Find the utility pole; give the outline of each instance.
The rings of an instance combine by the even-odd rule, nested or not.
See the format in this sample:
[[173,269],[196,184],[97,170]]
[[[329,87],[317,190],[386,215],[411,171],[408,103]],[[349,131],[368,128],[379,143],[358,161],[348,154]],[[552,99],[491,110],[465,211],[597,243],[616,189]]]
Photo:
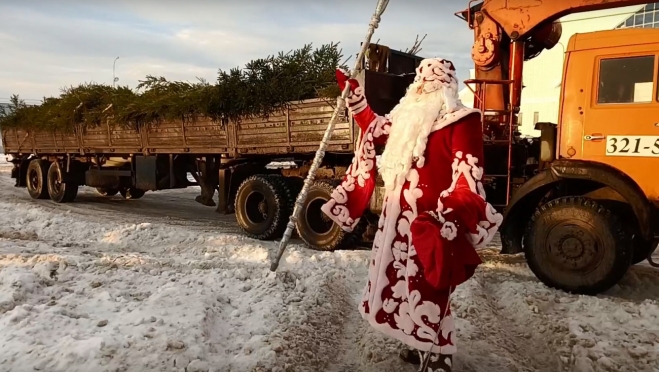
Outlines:
[[115,75],[116,61],[120,58],[117,56],[114,61],[113,64],[113,88],[114,88],[117,81],[119,80]]

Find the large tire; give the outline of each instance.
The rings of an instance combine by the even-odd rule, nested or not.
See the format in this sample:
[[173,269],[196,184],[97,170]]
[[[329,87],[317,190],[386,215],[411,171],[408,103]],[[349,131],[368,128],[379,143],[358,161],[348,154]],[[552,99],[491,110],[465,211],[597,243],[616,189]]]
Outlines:
[[642,262],[648,258],[648,256],[654,247],[655,242],[645,240],[641,234],[640,228],[638,224],[638,220],[631,206],[627,203],[615,200],[598,200],[598,203],[608,209],[617,216],[624,226],[628,234],[632,239],[633,252],[632,265],[635,265]]
[[608,209],[591,199],[580,197],[566,197],[551,201],[537,209],[529,224],[524,242],[525,255],[530,268],[538,278],[547,286],[573,293],[594,295],[607,290],[616,284],[624,276],[631,264],[633,253],[631,239],[619,218]]
[[276,175],[255,175],[246,179],[238,188],[235,201],[235,211],[237,222],[246,235],[254,239],[265,240],[276,239],[282,237],[294,206],[291,201],[294,197],[288,184],[282,176]]
[[309,248],[320,251],[330,251],[354,248],[363,231],[363,224],[358,224],[354,231],[349,233],[345,231],[322,212],[320,208],[330,199],[334,188],[338,185],[339,181],[327,181],[321,180],[313,183],[310,187],[296,226],[298,234],[303,241],[307,244]]
[[103,196],[110,197],[114,196],[119,193],[119,189],[111,188],[104,188],[98,187],[100,188],[96,188],[96,192],[100,195]]
[[66,203],[74,201],[78,192],[78,185],[72,182],[64,183],[64,171],[58,161],[54,161],[49,167],[47,180],[48,184],[48,190],[51,200],[57,203]]
[[136,200],[142,198],[145,194],[145,192],[146,191],[132,187],[128,189],[124,188],[120,190],[119,191],[121,195],[124,199],[129,200],[135,199]]
[[26,173],[26,187],[30,196],[34,199],[48,199],[49,197],[47,181],[49,167],[49,163],[47,161],[39,159],[33,159],[29,164]]

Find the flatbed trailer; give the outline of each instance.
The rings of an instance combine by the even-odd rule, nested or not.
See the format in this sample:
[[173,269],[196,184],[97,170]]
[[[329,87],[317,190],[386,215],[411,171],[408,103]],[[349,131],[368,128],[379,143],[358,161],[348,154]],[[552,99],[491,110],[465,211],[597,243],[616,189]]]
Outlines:
[[[193,121],[183,121],[167,122],[141,127],[139,130],[116,125],[109,119],[103,124],[94,128],[76,127],[72,133],[38,131],[33,132],[22,129],[6,129],[1,133],[6,154],[24,154],[64,156],[86,156],[95,155],[114,156],[118,154],[127,155],[191,154],[220,155],[227,158],[239,158],[243,156],[259,155],[311,153],[315,151],[334,109],[329,101],[321,99],[312,99],[292,103],[290,108],[269,117],[243,120],[239,123],[229,122],[218,122],[204,118]],[[329,150],[335,152],[349,152],[355,135],[349,119],[344,116],[337,125],[330,141]]]
[[[2,143],[5,154],[12,155],[14,167],[12,174],[18,187],[25,187],[34,199],[49,199],[61,203],[74,201],[79,186],[95,187],[101,195],[112,196],[120,193],[126,199],[139,199],[145,192],[201,186],[201,194],[196,201],[208,206],[217,206],[217,211],[224,214],[235,213],[238,224],[249,237],[265,240],[280,238],[290,217],[295,200],[334,110],[335,100],[312,99],[290,103],[290,107],[267,117],[245,119],[238,122],[228,121],[219,122],[204,118],[191,121],[175,121],[143,126],[138,129],[117,125],[110,119],[95,128],[76,126],[72,132],[37,131],[9,128],[2,130]],[[369,240],[368,219],[353,234],[346,233],[324,216],[320,208],[343,177],[352,160],[361,129],[345,111],[339,121],[331,137],[322,165],[312,186],[297,226],[298,235],[314,250],[331,250],[351,247],[359,240]],[[366,70],[360,76],[373,110],[381,114],[388,113],[398,102],[413,79],[415,69],[423,58],[388,49],[385,64],[379,63],[377,70]],[[371,205],[371,217],[379,212],[381,198],[377,192]],[[194,183],[187,178],[191,173]]]

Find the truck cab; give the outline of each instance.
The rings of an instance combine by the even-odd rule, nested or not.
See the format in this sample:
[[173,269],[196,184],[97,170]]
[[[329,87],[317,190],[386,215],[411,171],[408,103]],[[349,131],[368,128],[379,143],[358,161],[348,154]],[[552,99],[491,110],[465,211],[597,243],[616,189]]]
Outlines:
[[539,171],[515,192],[506,210],[501,230],[503,253],[524,253],[530,268],[540,280],[549,286],[576,293],[597,294],[609,289],[623,277],[630,266],[647,260],[654,266],[651,256],[657,246],[658,229],[659,185],[656,173],[659,169],[659,29],[623,29],[572,35],[565,54],[558,124],[541,123],[536,127],[542,131]]
[[659,29],[623,29],[573,35],[569,42],[566,55],[560,105],[558,158],[592,161],[608,165],[624,173],[636,182],[645,195],[655,206],[659,206],[659,183],[653,170],[659,170],[659,104],[657,86],[659,71]]

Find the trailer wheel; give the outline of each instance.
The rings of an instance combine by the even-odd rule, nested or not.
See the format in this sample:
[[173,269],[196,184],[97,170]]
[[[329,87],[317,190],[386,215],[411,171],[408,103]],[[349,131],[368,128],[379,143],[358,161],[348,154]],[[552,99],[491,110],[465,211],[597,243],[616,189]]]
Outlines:
[[55,161],[50,165],[47,178],[48,184],[48,190],[51,199],[57,203],[66,203],[74,201],[78,192],[78,185],[71,182],[64,182],[64,172],[59,162]]
[[30,196],[34,199],[49,199],[47,180],[49,168],[49,164],[47,161],[39,159],[30,160],[26,173],[26,187]]
[[312,249],[322,251],[331,251],[352,248],[356,243],[357,239],[361,236],[362,224],[358,224],[355,231],[349,233],[344,230],[321,211],[321,207],[329,200],[334,189],[340,181],[323,181],[315,181],[310,187],[307,196],[296,225],[298,234],[303,241]]
[[124,188],[120,190],[119,191],[121,195],[124,199],[130,200],[133,199],[139,199],[145,195],[145,192],[146,191],[132,187],[130,188]]
[[96,188],[96,190],[99,195],[109,197],[114,196],[119,193],[119,190],[114,188],[104,188],[98,187],[100,188]]
[[290,187],[282,176],[276,175],[255,175],[246,179],[238,188],[235,201],[235,210],[237,222],[246,235],[254,239],[265,240],[280,238],[283,234],[291,214],[293,205],[290,201],[293,197]]
[[529,224],[525,241],[525,254],[529,267],[540,280],[547,286],[574,293],[592,295],[603,292],[615,285],[626,273],[632,262],[633,250],[631,239],[619,218],[608,209],[591,199],[580,197],[566,197],[551,201],[537,209]]

